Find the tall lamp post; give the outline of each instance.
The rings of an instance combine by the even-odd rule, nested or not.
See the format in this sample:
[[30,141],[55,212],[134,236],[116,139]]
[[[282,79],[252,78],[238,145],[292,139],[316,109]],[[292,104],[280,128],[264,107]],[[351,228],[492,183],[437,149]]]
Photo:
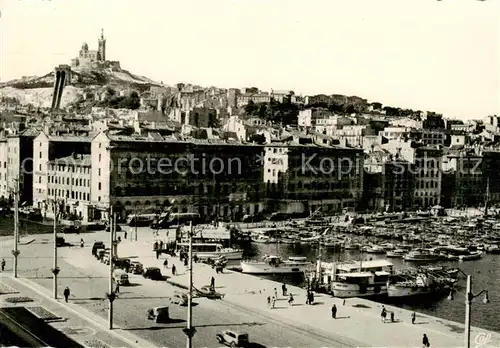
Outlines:
[[[487,290],[483,290],[476,294],[472,293],[472,276],[464,272],[463,270],[459,269],[459,272],[465,276],[467,280],[466,287],[466,292],[465,303],[466,307],[465,318],[465,325],[464,342],[466,348],[470,348],[471,315],[471,309],[472,301],[476,298],[484,294],[483,303],[487,304],[490,302]],[[448,297],[448,300],[453,300],[454,296],[453,294],[454,290],[452,288]]]
[[14,258],[13,263],[13,277],[16,278],[18,277],[18,257],[20,253],[18,249],[19,235],[19,200],[20,190],[19,179],[15,180],[14,205],[15,210],[14,213],[14,248],[12,252]]
[[59,211],[57,208],[58,204],[58,202],[55,198],[52,203],[53,203],[54,218],[53,223],[53,244],[54,242],[53,249],[53,267],[51,271],[52,271],[53,275],[53,295],[54,299],[57,299],[57,290],[58,282],[57,278],[60,271],[58,267],[57,256],[57,219]]

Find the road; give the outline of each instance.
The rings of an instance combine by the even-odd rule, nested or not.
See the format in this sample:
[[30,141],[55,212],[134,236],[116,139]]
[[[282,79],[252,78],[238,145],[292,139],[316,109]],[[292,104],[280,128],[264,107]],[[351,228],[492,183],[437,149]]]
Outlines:
[[[177,289],[165,282],[157,282],[145,279],[134,274],[131,278],[131,286],[122,286],[120,295],[115,302],[115,324],[158,346],[177,347],[185,345],[186,337],[182,331],[186,324],[186,308],[170,304],[168,299]],[[225,329],[247,332],[254,346],[302,346],[313,347],[338,346],[338,343],[321,338],[299,329],[295,329],[229,306],[220,301],[197,298],[193,310],[193,323],[197,330],[193,340],[193,346],[215,347],[220,346],[215,339],[215,334]],[[59,294],[68,285],[72,293],[70,300],[105,318],[106,318],[108,305],[105,295],[109,286],[109,267],[97,261],[91,254],[91,240],[99,235],[86,234],[82,236],[87,242],[86,248],[74,247],[59,248]],[[52,276],[51,271],[53,250],[50,235],[39,235],[34,243],[20,246],[21,253],[19,261],[19,276],[28,278],[47,288],[52,288]],[[170,305],[170,314],[174,322],[167,324],[156,324],[145,319],[148,308]],[[12,247],[5,243],[0,249],[1,255],[11,262],[10,251]],[[76,245],[81,236],[66,237]]]

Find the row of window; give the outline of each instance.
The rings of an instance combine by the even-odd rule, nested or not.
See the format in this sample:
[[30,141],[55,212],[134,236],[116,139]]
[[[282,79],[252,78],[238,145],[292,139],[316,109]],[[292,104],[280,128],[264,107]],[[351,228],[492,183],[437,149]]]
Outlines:
[[436,181],[416,181],[415,186],[416,189],[430,189],[437,188],[439,187],[439,183]]
[[[51,176],[48,176],[48,183],[67,185],[70,185],[78,187],[78,186],[83,187],[90,187],[91,182],[90,179],[76,178],[62,178],[58,176],[55,175]],[[41,184],[41,177],[39,177],[39,181]]]
[[90,201],[90,195],[91,194],[78,191],[73,191],[61,189],[58,189],[48,188],[49,196],[62,197],[87,201]]
[[[91,172],[91,168],[89,167],[77,166],[66,164],[60,164],[54,165],[56,164],[52,164],[48,167],[51,171],[66,172],[70,173],[69,172],[81,174],[90,174]],[[42,169],[41,163],[39,167],[40,172]]]

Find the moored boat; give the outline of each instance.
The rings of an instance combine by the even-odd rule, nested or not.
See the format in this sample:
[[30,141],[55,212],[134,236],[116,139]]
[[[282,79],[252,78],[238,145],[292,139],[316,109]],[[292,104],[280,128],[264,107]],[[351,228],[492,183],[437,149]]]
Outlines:
[[290,256],[288,260],[282,260],[280,257],[271,255],[265,255],[262,261],[241,261],[241,267],[242,273],[258,275],[271,274],[286,274],[303,273],[312,267],[312,263],[307,261],[307,257],[295,256]]
[[386,295],[387,291],[387,282],[388,278],[393,272],[393,264],[387,260],[372,260],[370,261],[354,261],[339,263],[325,263],[319,262],[318,267],[320,274],[320,281],[329,285],[329,291],[333,296],[341,298],[360,297],[369,297]]
[[413,250],[403,257],[405,261],[414,262],[435,262],[441,260],[443,257],[439,254],[434,252],[434,251],[427,249],[418,248]]
[[406,254],[407,253],[405,250],[401,249],[394,249],[396,250],[388,251],[387,250],[386,257],[391,258],[403,258]]
[[[192,243],[192,252],[198,259],[203,260],[211,259],[214,260],[224,256],[228,260],[241,260],[243,256],[243,250],[236,249],[232,248],[224,248],[221,244],[215,243]],[[177,243],[178,248],[183,250],[187,252],[189,248],[189,243],[185,242]]]
[[467,255],[460,255],[459,257],[459,261],[466,261],[477,260],[481,258],[482,256],[482,251],[474,251],[476,252],[471,252]]

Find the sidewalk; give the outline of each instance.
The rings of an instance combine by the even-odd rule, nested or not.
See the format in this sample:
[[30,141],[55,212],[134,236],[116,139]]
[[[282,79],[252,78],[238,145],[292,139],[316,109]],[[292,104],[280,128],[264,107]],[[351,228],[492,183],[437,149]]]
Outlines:
[[146,342],[140,342],[131,334],[124,335],[118,330],[112,331],[108,330],[107,326],[103,326],[102,320],[98,320],[79,306],[71,303],[64,303],[60,300],[52,299],[47,290],[26,279],[16,278],[2,274],[0,283],[3,290],[0,296],[2,300],[2,306],[18,306],[4,301],[9,297],[28,297],[34,301],[18,304],[27,307],[42,307],[37,309],[38,313],[43,313],[49,319],[46,319],[49,324],[85,347],[97,347],[101,348],[118,347],[153,347],[150,345],[145,345]]
[[[295,301],[293,306],[289,305],[286,297],[281,294],[281,284],[271,281],[236,272],[227,271],[223,274],[217,274],[209,266],[202,264],[194,264],[193,271],[193,283],[196,288],[209,284],[212,275],[215,279],[216,291],[226,294],[223,300],[233,306],[265,316],[290,325],[305,328],[319,335],[330,337],[339,333],[344,339],[347,346],[410,347],[419,346],[424,333],[428,335],[433,347],[459,347],[463,346],[464,325],[457,323],[417,313],[416,325],[411,325],[411,311],[385,305],[389,312],[395,312],[396,323],[382,323],[380,316],[382,305],[371,301],[355,298],[345,300],[331,297],[324,294],[315,294],[315,305],[305,305],[306,291],[298,287],[288,286],[288,293],[292,293]],[[471,332],[471,341],[474,342],[476,338],[486,337],[490,340],[480,347],[500,347],[500,334],[474,327]],[[169,283],[185,288],[189,287],[187,272],[167,279]],[[268,308],[266,298],[274,295],[274,287],[278,293],[278,300],[274,309]],[[338,307],[337,319],[331,319],[331,308],[334,303]]]

